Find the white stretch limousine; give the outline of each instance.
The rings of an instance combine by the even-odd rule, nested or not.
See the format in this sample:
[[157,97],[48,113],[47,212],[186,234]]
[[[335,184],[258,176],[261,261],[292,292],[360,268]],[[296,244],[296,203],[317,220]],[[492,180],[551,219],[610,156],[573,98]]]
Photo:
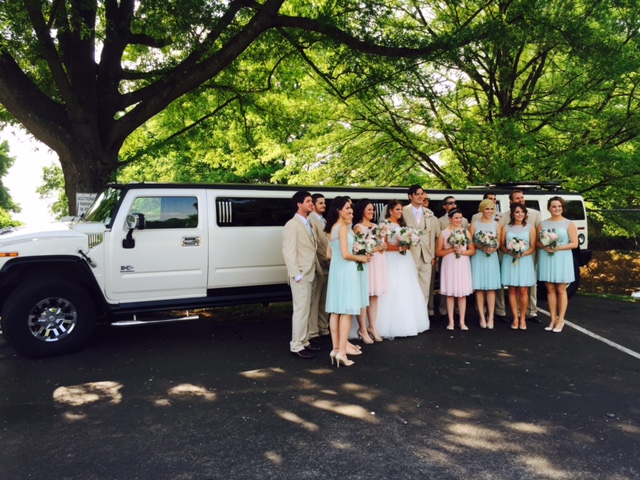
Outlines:
[[[135,315],[145,312],[189,309],[249,303],[265,303],[290,300],[290,294],[281,248],[281,229],[294,212],[290,197],[299,189],[323,194],[329,201],[336,196],[348,195],[353,199],[370,198],[379,216],[390,199],[407,200],[407,188],[361,188],[186,184],[131,184],[109,186],[98,197],[84,218],[77,221],[52,223],[42,228],[24,227],[0,234],[0,294],[2,332],[10,345],[23,354],[36,357],[67,353],[80,347],[90,334],[98,318],[116,325],[140,324]],[[560,195],[569,203],[567,214],[577,225],[581,244],[574,254],[577,276],[574,291],[579,282],[579,266],[589,261],[586,215],[581,195],[537,186],[526,189],[526,203],[547,217],[546,202],[551,196]],[[465,190],[427,190],[436,216],[444,214],[439,204],[446,195],[454,195],[468,219],[475,212],[486,189],[477,188]],[[508,210],[508,188],[491,188],[497,193],[500,210]]]

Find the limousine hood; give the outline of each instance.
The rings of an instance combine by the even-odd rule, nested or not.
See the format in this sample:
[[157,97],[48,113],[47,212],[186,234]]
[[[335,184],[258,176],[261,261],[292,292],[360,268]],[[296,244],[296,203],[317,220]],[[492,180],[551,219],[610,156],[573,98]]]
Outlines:
[[48,224],[7,229],[0,233],[0,256],[5,258],[25,255],[76,255],[78,249],[87,250],[90,235],[100,234],[104,232],[104,226],[100,224],[74,224],[73,228],[69,225],[62,222],[53,222]]

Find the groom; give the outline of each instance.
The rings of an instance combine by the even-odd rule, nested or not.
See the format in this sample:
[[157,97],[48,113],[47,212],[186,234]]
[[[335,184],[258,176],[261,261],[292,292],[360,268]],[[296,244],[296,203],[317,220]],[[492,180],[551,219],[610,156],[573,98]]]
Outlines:
[[418,271],[418,275],[419,283],[421,288],[430,313],[433,311],[433,306],[429,302],[430,296],[433,298],[432,294],[433,290],[433,276],[432,274],[435,262],[435,252],[437,240],[440,233],[440,227],[438,219],[431,210],[423,206],[425,193],[421,186],[417,185],[411,185],[408,190],[408,196],[410,204],[403,208],[403,217],[407,225],[421,231],[420,240],[419,245],[411,247],[411,252]]

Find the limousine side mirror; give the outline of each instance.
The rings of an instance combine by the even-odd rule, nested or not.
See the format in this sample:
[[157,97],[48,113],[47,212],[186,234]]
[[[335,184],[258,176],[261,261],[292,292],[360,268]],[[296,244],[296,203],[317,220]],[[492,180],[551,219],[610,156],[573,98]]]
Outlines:
[[131,249],[135,247],[135,240],[132,236],[133,232],[136,228],[140,230],[144,230],[146,225],[145,218],[144,214],[140,213],[133,213],[127,216],[126,222],[128,230],[127,235],[122,241],[122,247],[125,249]]

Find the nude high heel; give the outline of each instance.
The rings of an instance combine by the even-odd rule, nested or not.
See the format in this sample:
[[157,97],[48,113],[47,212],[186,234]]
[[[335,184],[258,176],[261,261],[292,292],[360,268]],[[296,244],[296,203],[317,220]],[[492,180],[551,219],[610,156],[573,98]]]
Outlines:
[[564,327],[564,321],[560,323],[559,326],[557,324],[553,330],[551,330],[555,333],[561,333]]
[[383,340],[383,338],[379,336],[374,334],[371,330],[367,329],[367,331],[372,339],[376,342],[382,342]]
[[332,350],[329,355],[330,356],[331,364],[332,366],[334,363],[337,352],[336,350]]
[[339,368],[341,363],[345,366],[352,366],[355,362],[346,358],[346,356],[343,356],[338,353],[335,356],[335,358],[337,363],[337,367]]
[[375,343],[373,339],[370,337],[367,331],[365,331],[366,335],[366,338],[360,330],[358,330],[357,335],[358,337],[363,343],[368,345],[373,344]]

